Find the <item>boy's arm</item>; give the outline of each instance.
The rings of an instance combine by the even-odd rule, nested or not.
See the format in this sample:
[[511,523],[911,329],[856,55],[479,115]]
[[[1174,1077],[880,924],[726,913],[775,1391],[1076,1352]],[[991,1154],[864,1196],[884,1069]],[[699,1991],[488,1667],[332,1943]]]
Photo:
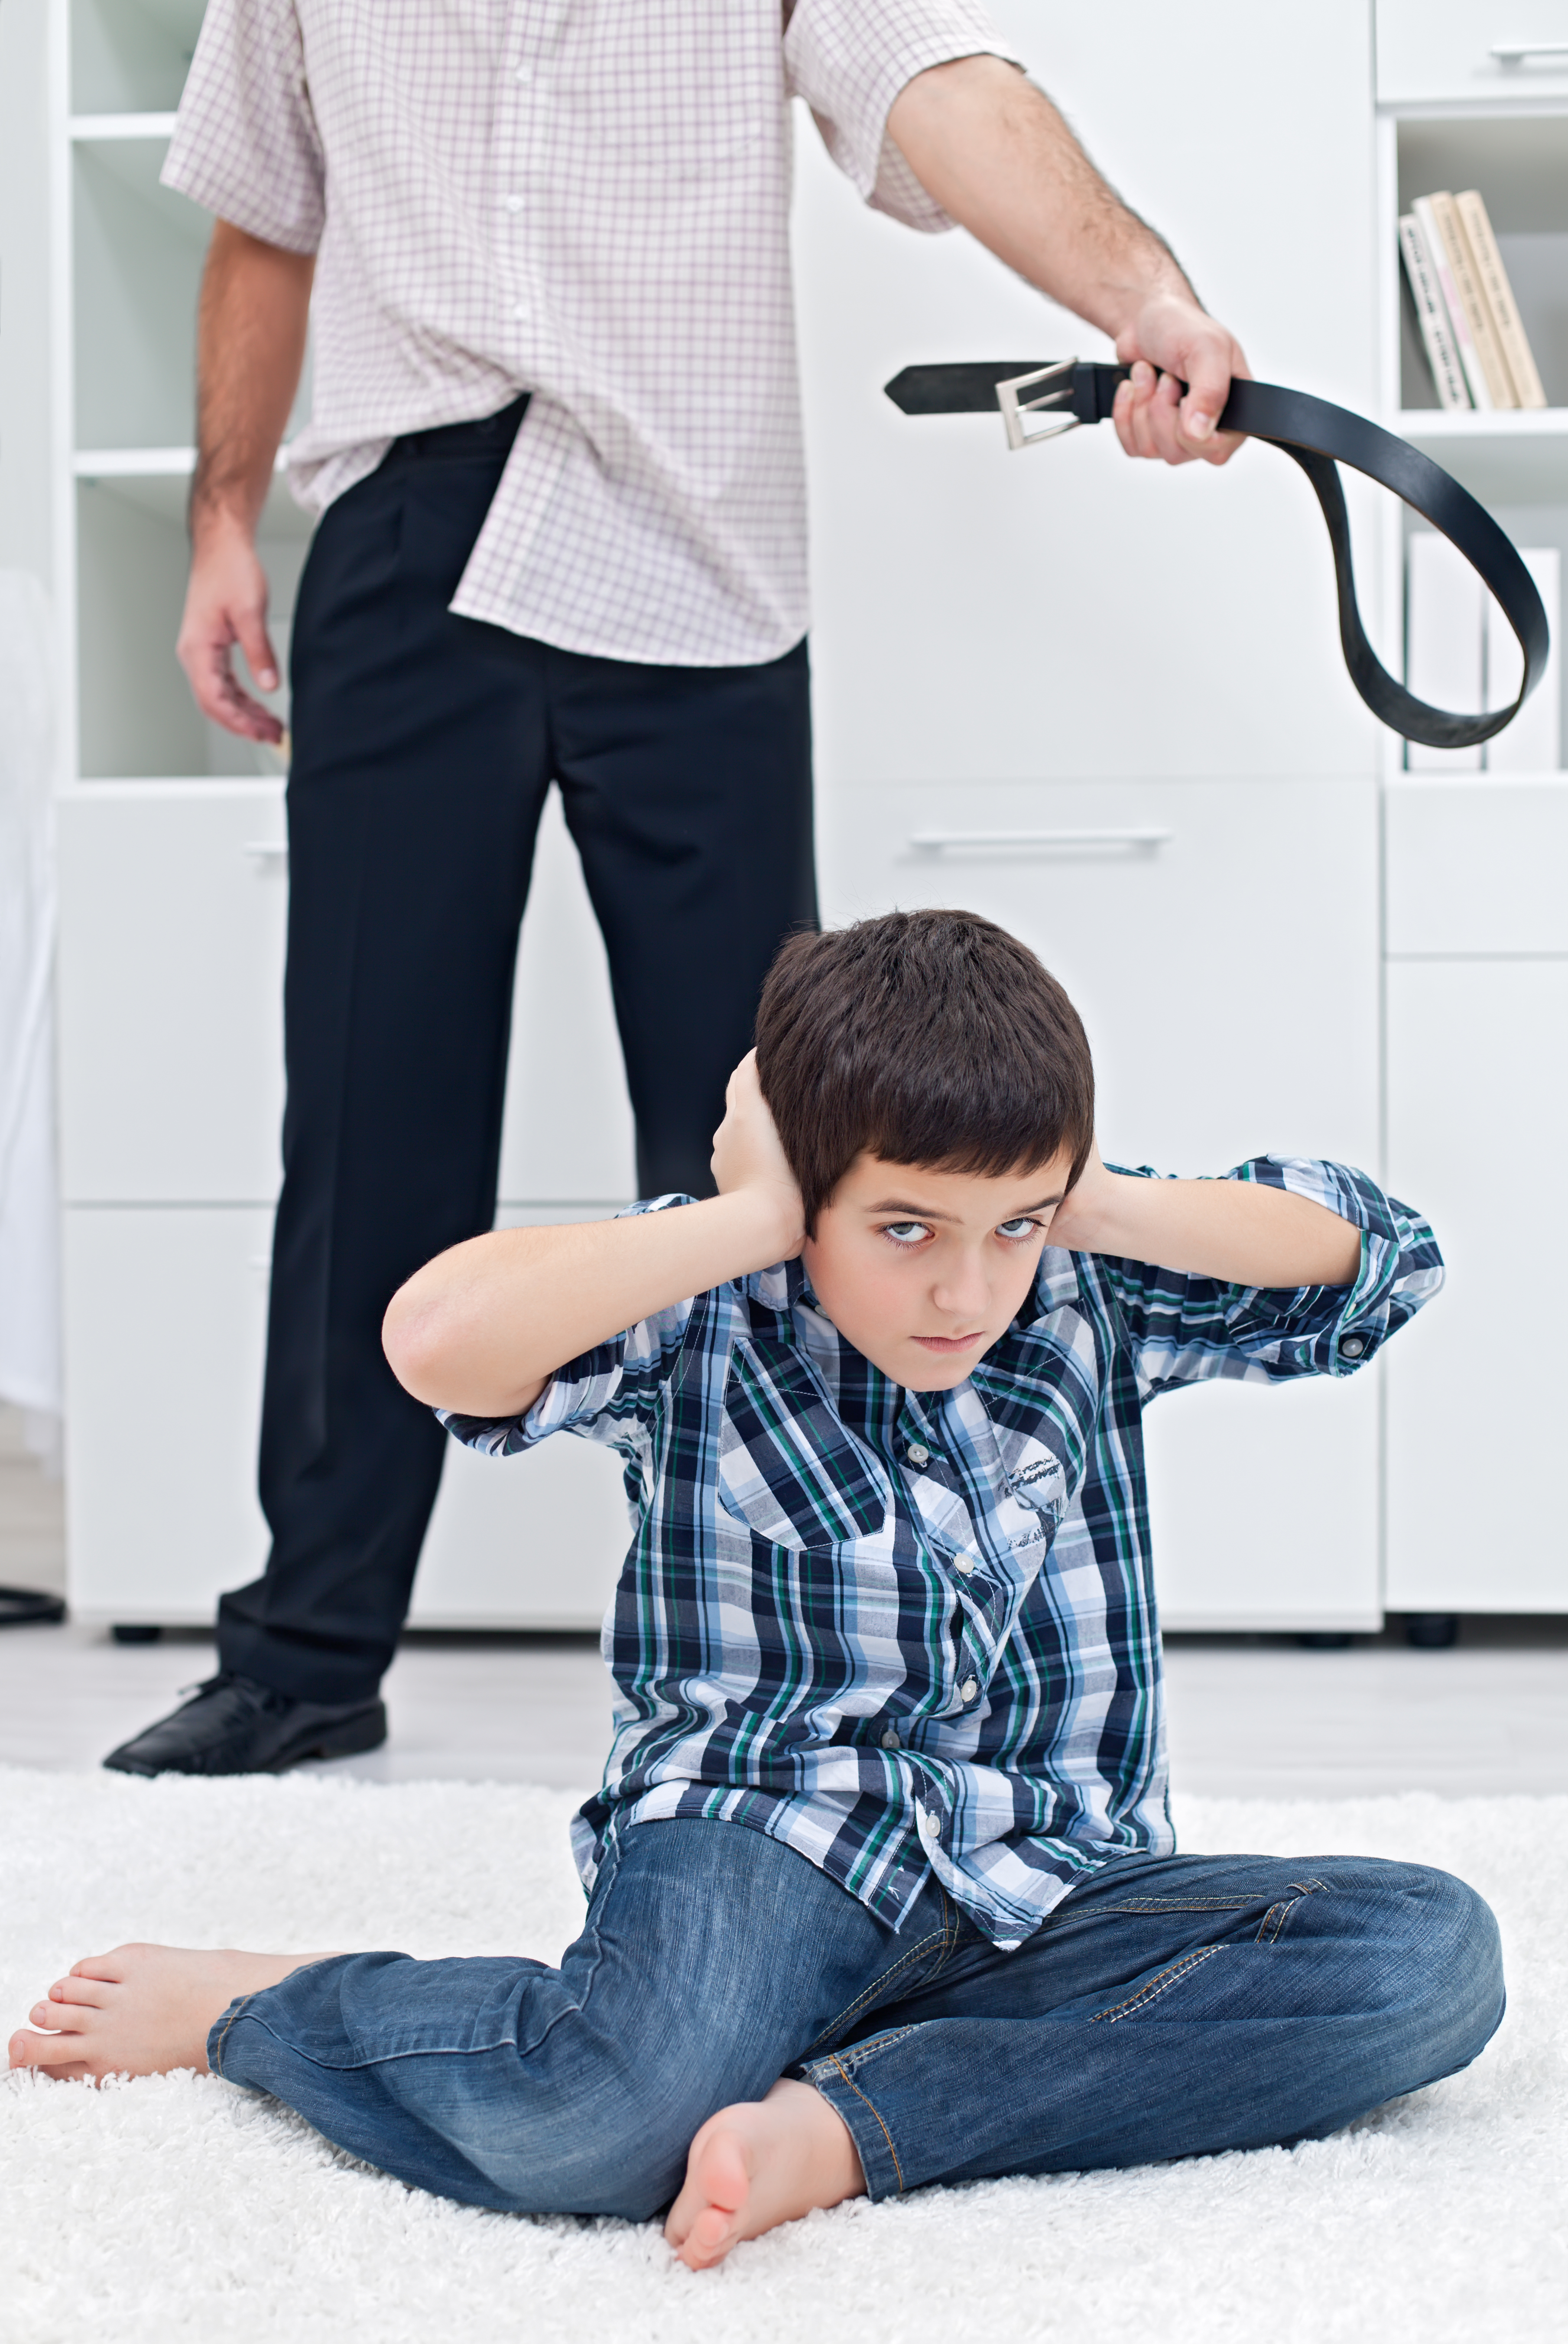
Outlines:
[[382,1326],[385,1354],[402,1385],[419,1400],[465,1416],[492,1420],[526,1414],[558,1369],[614,1336],[694,1294],[794,1256],[804,1238],[801,1202],[748,1056],[730,1080],[724,1121],[714,1139],[713,1169],[721,1195],[681,1208],[585,1224],[495,1231],[454,1247],[415,1274],[393,1297]]
[[1075,1187],[1053,1217],[1048,1241],[1070,1250],[1122,1258],[1247,1288],[1347,1287],[1356,1278],[1361,1261],[1361,1229],[1311,1198],[1249,1180],[1160,1180],[1107,1171],[1096,1147]]

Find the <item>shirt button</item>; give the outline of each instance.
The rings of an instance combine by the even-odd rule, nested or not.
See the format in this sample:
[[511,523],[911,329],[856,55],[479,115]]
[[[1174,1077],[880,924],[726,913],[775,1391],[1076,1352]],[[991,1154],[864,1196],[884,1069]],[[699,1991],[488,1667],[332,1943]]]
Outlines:
[[955,1558],[955,1568],[961,1575],[968,1576],[976,1568],[973,1559],[966,1555],[959,1555]]
[[959,1689],[961,1700],[966,1702],[974,1701],[978,1690],[977,1681],[972,1676],[964,1681]]
[[922,1836],[930,1841],[939,1838],[941,1827],[939,1817],[928,1811],[922,1810],[919,1827]]
[[515,78],[521,84],[527,85],[533,80],[533,68],[529,64],[520,64],[515,69]]
[[509,213],[517,214],[522,210],[525,199],[521,194],[510,194],[505,198],[505,207]]
[[512,305],[511,317],[515,322],[527,322],[532,315],[531,305],[526,302],[519,302]]
[[906,1457],[909,1463],[918,1468],[924,1468],[930,1460],[930,1451],[925,1444],[916,1441],[910,1443],[906,1450]]
[[1351,1359],[1360,1359],[1366,1349],[1366,1339],[1361,1335],[1351,1334],[1342,1339],[1340,1348],[1342,1356]]
[[895,1751],[901,1747],[900,1737],[895,1730],[889,1728],[881,1735],[881,1746],[887,1751]]

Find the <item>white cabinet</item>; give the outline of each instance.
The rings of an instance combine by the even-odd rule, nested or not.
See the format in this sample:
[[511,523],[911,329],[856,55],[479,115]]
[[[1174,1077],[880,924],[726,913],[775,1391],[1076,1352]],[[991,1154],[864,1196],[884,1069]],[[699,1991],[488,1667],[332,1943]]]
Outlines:
[[[282,1096],[281,986],[288,880],[280,783],[207,782],[88,783],[63,801],[60,981],[70,1597],[78,1617],[176,1624],[209,1621],[217,1593],[260,1571],[268,1541],[255,1491],[255,1463]],[[632,1193],[632,1137],[602,948],[556,800],[542,826],[519,963],[502,1155],[503,1220],[592,1217]],[[628,1538],[618,1465],[608,1454],[563,1437],[534,1456],[498,1463],[450,1446],[410,1615],[414,1625],[596,1628]]]
[[1568,1422],[1568,1358],[1561,1334],[1568,1302],[1568,1263],[1559,1237],[1568,1207],[1568,959],[1395,961],[1388,969],[1390,1185],[1430,1213],[1448,1265],[1448,1285],[1389,1352],[1387,1600],[1391,1608],[1422,1612],[1555,1612],[1568,1610],[1568,1535],[1562,1501],[1563,1423]]
[[1568,94],[1568,6],[1561,0],[1376,0],[1377,95],[1382,105],[1464,101],[1492,104]]

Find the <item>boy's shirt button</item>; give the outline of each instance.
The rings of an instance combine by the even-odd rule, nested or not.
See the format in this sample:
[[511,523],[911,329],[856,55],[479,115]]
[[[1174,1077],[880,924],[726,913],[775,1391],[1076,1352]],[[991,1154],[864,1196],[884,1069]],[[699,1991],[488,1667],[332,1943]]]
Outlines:
[[954,1558],[954,1568],[961,1574],[966,1576],[972,1573],[976,1566],[973,1558],[961,1553]]
[[959,1688],[960,1697],[966,1702],[973,1701],[978,1691],[977,1682],[973,1676],[965,1680]]
[[930,1460],[930,1451],[925,1444],[916,1441],[910,1443],[906,1450],[907,1461],[917,1468],[924,1468]]
[[901,1747],[900,1738],[896,1731],[891,1728],[884,1732],[881,1737],[881,1746],[886,1751],[895,1751]]
[[929,1811],[922,1810],[919,1828],[923,1836],[928,1840],[935,1840],[940,1837],[941,1824],[938,1816]]
[[1342,1356],[1351,1359],[1360,1359],[1367,1347],[1365,1338],[1357,1334],[1351,1334],[1343,1338],[1340,1346]]

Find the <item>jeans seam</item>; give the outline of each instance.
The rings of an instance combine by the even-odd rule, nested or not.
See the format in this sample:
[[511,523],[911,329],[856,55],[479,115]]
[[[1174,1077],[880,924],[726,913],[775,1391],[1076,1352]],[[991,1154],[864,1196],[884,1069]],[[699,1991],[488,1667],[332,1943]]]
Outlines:
[[1262,1900],[1255,1895],[1235,1898],[1134,1898],[1117,1904],[1107,1904],[1098,1909],[1106,1912],[1155,1913],[1171,1911],[1242,1910],[1255,1906]]
[[934,1945],[940,1945],[945,1958],[950,1947],[945,1916],[942,1931],[929,1934],[903,1955],[889,1971],[883,1973],[828,2022],[800,2056],[807,2059],[815,2046],[835,2034],[842,2026],[851,2022],[863,2006],[881,1997],[888,1985]]
[[226,2014],[222,2022],[222,2032],[217,2036],[216,2056],[213,2051],[208,2051],[208,2065],[211,2071],[222,2076],[222,2054],[228,2035],[236,2022],[256,1997],[254,1993],[237,1998]]
[[862,2102],[875,2118],[883,2134],[894,2168],[900,2195],[905,2194],[904,2177],[892,2137],[885,2123],[875,2105],[855,2082],[836,2055],[829,2055],[845,2084]]
[[1149,1983],[1124,2003],[1092,2015],[1090,2024],[1107,2020],[1113,2023],[1162,1995],[1198,1965],[1222,1949],[1217,1945],[1195,1950]]

